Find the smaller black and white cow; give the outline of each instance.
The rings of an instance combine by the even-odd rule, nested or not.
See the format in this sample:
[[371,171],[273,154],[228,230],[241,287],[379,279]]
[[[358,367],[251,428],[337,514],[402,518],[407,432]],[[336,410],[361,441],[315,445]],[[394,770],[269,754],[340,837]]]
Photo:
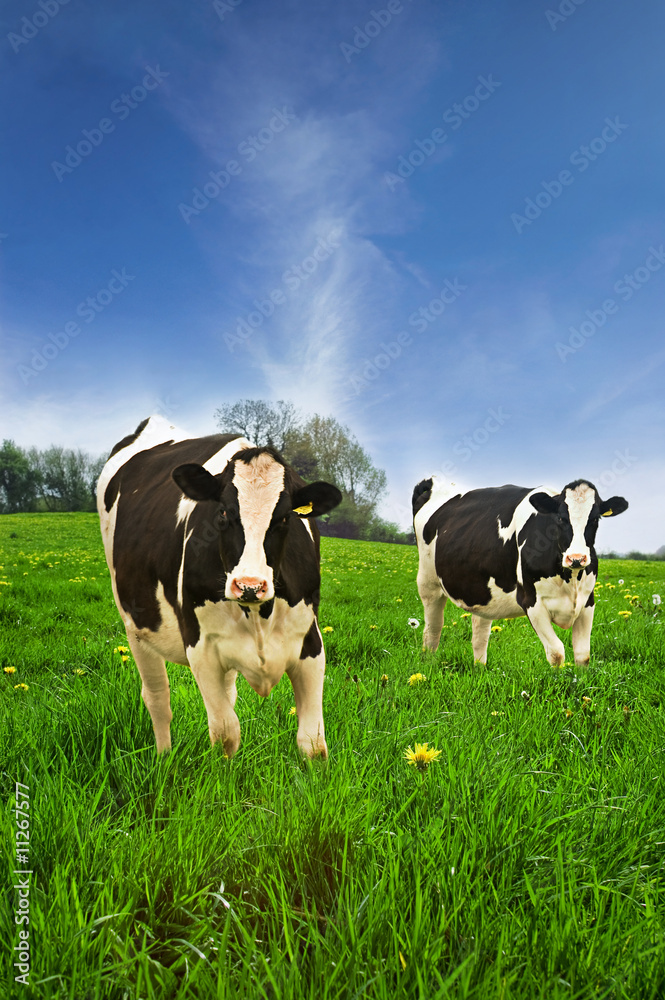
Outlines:
[[306,484],[272,448],[255,448],[246,439],[230,434],[191,439],[160,417],[151,417],[115,446],[98,482],[98,504],[103,540],[115,598],[142,681],[142,697],[151,716],[158,753],[170,748],[170,692],[165,660],[190,666],[206,706],[211,743],[221,740],[229,757],[239,749],[240,727],[234,708],[238,672],[262,697],[267,695],[286,671],[294,689],[298,722],[297,744],[307,756],[327,756],[322,709],[325,656],[317,620],[320,586],[319,532],[312,518],[332,510],[341,500],[340,490],[325,482]]
[[629,504],[621,496],[602,501],[594,485],[582,479],[569,483],[560,493],[544,487],[530,489],[512,485],[475,490],[453,496],[449,487],[434,477],[420,482],[413,491],[414,526],[419,552],[418,589],[425,610],[424,650],[438,649],[447,599],[472,614],[472,644],[475,661],[485,664],[489,637],[493,619],[527,616],[542,643],[552,666],[564,663],[564,646],[551,624],[571,629],[575,664],[588,664],[594,609],[594,588],[599,563],[593,546],[600,517],[614,516],[625,511]]

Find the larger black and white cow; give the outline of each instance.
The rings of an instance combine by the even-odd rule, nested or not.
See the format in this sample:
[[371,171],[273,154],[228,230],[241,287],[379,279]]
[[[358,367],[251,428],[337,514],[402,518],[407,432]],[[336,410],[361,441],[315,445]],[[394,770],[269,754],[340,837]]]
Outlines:
[[272,448],[255,448],[244,438],[229,434],[190,439],[161,417],[151,417],[116,445],[101,474],[97,492],[102,534],[116,602],[126,628],[128,641],[142,679],[142,696],[151,717],[158,751],[170,749],[170,693],[165,660],[190,666],[206,706],[211,743],[222,740],[227,755],[235,754],[240,742],[240,725],[234,709],[238,672],[262,697],[267,695],[286,671],[293,685],[298,719],[298,746],[308,756],[327,756],[322,709],[325,655],[317,619],[320,585],[319,532],[313,518],[334,508],[342,498],[336,486],[320,482],[307,485]]
[[475,490],[452,496],[450,488],[434,477],[420,482],[413,491],[414,526],[419,550],[418,590],[425,609],[424,649],[438,649],[447,599],[472,614],[472,645],[475,660],[485,664],[492,620],[526,615],[540,639],[552,666],[564,663],[564,646],[551,624],[571,629],[575,664],[588,664],[594,609],[594,588],[599,563],[593,546],[600,517],[617,516],[629,506],[622,496],[602,501],[594,485],[582,479],[570,483],[560,492],[542,487],[531,489],[511,485]]

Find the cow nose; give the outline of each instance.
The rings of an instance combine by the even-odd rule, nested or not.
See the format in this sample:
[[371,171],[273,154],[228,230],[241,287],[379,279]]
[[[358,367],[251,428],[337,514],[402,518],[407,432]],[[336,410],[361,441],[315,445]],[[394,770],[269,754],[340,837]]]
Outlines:
[[254,603],[260,601],[265,596],[268,586],[267,581],[255,578],[235,578],[231,584],[231,591],[234,598],[250,603]]
[[585,554],[570,553],[566,555],[564,563],[566,567],[579,568],[585,566],[588,562],[588,556]]

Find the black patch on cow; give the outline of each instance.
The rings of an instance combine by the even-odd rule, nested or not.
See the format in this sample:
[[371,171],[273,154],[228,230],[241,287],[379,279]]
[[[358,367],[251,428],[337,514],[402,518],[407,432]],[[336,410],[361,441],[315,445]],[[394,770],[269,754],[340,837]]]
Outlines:
[[493,576],[498,587],[507,593],[513,592],[517,585],[516,571],[518,556],[517,543],[514,536],[504,542],[498,534],[498,520],[504,527],[510,524],[515,508],[530,490],[511,485],[498,488],[479,489],[450,499],[430,517],[423,531],[423,538],[427,544],[436,536],[435,565],[436,571],[447,593],[452,597],[470,607],[488,604],[492,598],[488,580]]
[[316,619],[314,619],[307,633],[304,638],[300,656],[300,660],[317,657],[320,653],[323,647],[321,637],[317,625]]
[[112,450],[109,457],[111,457],[121,450],[134,442],[144,430],[150,419],[151,418],[146,418],[139,424],[134,433],[127,436],[115,445]]
[[117,473],[108,483],[104,495],[104,505],[107,513],[112,509],[119,492],[121,479]]
[[432,478],[420,481],[414,488],[412,495],[412,510],[414,518],[417,513],[428,501],[431,497],[433,482]]
[[595,603],[594,591],[592,590],[589,596],[585,605],[585,607],[592,607],[596,604]]
[[262,618],[267,619],[271,616],[274,608],[274,599],[264,602],[260,605],[259,610],[259,614]]

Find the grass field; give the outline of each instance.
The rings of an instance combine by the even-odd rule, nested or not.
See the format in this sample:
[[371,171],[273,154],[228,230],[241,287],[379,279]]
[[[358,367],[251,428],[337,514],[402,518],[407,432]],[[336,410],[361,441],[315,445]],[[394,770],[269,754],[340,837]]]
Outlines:
[[[0,520],[0,665],[3,894],[0,905],[1,997],[123,1000],[233,998],[316,1000],[478,998],[661,998],[665,996],[665,791],[665,695],[663,615],[651,594],[665,595],[665,563],[612,561],[601,564],[590,668],[552,668],[526,619],[496,623],[485,668],[472,664],[470,619],[449,605],[440,651],[427,659],[421,658],[422,610],[415,584],[416,548],[323,539],[321,626],[329,626],[324,711],[330,755],[327,765],[306,763],[297,754],[292,692],[286,677],[265,701],[238,679],[242,746],[231,762],[209,747],[204,706],[187,667],[171,666],[174,752],[158,760],[137,672],[116,650],[125,637],[112,597],[95,515],[4,515]],[[26,786],[30,804],[29,985],[15,982],[17,888],[15,782]],[[418,741],[442,751],[421,774],[403,756]]]

